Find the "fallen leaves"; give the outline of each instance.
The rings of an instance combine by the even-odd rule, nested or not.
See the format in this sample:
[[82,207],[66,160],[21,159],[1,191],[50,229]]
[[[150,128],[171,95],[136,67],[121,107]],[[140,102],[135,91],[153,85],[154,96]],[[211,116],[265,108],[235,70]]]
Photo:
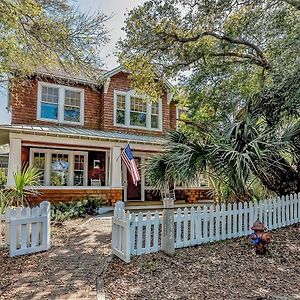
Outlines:
[[300,224],[272,232],[274,240],[270,247],[270,254],[266,256],[259,256],[255,254],[253,248],[249,243],[248,238],[244,238],[194,247],[177,249],[174,257],[167,257],[162,253],[138,256],[134,257],[129,265],[115,257],[104,274],[104,281],[107,298],[114,300],[120,299],[124,300],[141,299],[211,299],[215,300],[222,299],[300,299],[300,293],[300,237]]

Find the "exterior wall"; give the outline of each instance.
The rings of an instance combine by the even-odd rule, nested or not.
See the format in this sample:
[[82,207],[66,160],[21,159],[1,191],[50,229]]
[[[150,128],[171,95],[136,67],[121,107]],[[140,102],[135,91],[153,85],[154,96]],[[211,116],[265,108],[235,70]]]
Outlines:
[[158,131],[143,129],[139,129],[129,128],[118,126],[114,126],[114,90],[122,91],[126,92],[132,90],[131,82],[128,78],[128,73],[120,72],[112,77],[109,86],[108,92],[103,94],[103,104],[104,102],[103,110],[101,113],[102,126],[100,127],[104,130],[109,130],[111,131],[115,130],[121,132],[140,134],[144,134],[155,136],[161,136],[170,130],[170,111],[169,106],[167,103],[167,93],[164,94],[162,98],[162,132]]
[[212,196],[211,198],[210,190],[206,189],[188,189],[190,190],[186,190],[185,193],[187,196],[187,202],[190,203],[197,203],[202,201],[200,200],[213,200]]
[[30,203],[39,203],[45,200],[55,203],[61,202],[76,201],[85,199],[88,197],[93,197],[103,199],[103,204],[108,205],[114,205],[118,201],[122,201],[122,189],[83,189],[85,188],[78,189],[74,188],[62,189],[56,188],[58,189],[48,189],[44,188],[39,190],[39,195],[30,199]]
[[[54,125],[60,123],[42,121],[37,119],[37,110],[38,88],[38,79],[33,79],[28,86],[19,89],[15,89],[12,93],[12,124],[26,124],[30,125],[34,124],[45,125]],[[75,86],[84,90],[84,127],[90,129],[100,129],[100,116],[99,111],[101,103],[101,94],[97,91],[87,86],[80,84],[78,84]],[[47,79],[41,81],[52,83],[63,84],[62,82],[56,82],[52,80],[45,80]],[[69,86],[65,83],[64,85]]]
[[176,106],[174,102],[172,101],[170,104],[170,129],[172,130],[176,130],[177,125],[176,122],[177,124],[176,115]]

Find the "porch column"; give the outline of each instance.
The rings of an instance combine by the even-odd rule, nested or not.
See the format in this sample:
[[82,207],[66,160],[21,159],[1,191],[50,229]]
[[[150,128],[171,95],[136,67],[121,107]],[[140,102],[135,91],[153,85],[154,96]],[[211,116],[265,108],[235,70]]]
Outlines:
[[111,187],[116,187],[120,188],[122,185],[121,162],[121,156],[120,158],[121,152],[121,148],[119,147],[112,147],[111,150]]
[[7,186],[10,187],[15,185],[14,177],[14,173],[15,173],[19,170],[21,170],[21,139],[15,138],[11,138],[10,141],[9,159],[8,168],[7,182]]

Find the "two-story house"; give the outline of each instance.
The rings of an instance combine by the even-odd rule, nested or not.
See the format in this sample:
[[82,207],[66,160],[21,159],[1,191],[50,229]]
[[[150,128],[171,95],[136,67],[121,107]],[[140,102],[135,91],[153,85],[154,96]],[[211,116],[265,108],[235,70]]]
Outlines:
[[[10,102],[12,117],[12,125],[0,125],[0,144],[10,143],[7,186],[14,185],[14,173],[25,165],[33,165],[41,171],[41,185],[37,187],[41,193],[37,201],[45,199],[52,201],[64,201],[75,200],[90,196],[102,197],[109,206],[119,200],[130,201],[144,201],[145,204],[160,200],[160,193],[146,184],[143,168],[140,168],[141,181],[135,186],[126,168],[122,163],[120,156],[122,149],[129,142],[138,166],[142,166],[149,156],[161,152],[164,136],[168,131],[176,128],[176,106],[172,98],[171,86],[166,80],[165,85],[165,92],[159,101],[154,103],[149,103],[143,95],[139,95],[132,89],[128,74],[121,66],[110,71],[103,72],[103,85],[97,85],[81,76],[70,76],[62,72],[56,72],[55,75],[42,72],[35,77],[31,78],[28,87],[19,89],[15,88],[10,97]],[[200,187],[186,188],[178,187],[177,198],[190,202],[196,202],[205,197],[206,187]]]

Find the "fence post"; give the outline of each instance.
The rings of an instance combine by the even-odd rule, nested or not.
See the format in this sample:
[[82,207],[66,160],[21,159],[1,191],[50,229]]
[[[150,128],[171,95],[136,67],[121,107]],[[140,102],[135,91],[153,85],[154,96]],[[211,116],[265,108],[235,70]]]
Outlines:
[[163,201],[164,208],[163,212],[162,231],[162,249],[164,253],[172,257],[175,253],[174,231],[174,199],[170,198],[168,199],[164,198]]
[[130,212],[127,212],[125,215],[125,227],[123,233],[123,234],[124,250],[125,262],[128,263],[130,262],[131,250],[130,232],[130,223],[131,221]]
[[50,204],[48,201],[44,201],[40,203],[41,214],[42,216],[46,216],[47,220],[46,223],[43,223],[42,234],[42,242],[45,246],[45,250],[51,249],[50,248],[50,230],[51,232],[50,224]]

